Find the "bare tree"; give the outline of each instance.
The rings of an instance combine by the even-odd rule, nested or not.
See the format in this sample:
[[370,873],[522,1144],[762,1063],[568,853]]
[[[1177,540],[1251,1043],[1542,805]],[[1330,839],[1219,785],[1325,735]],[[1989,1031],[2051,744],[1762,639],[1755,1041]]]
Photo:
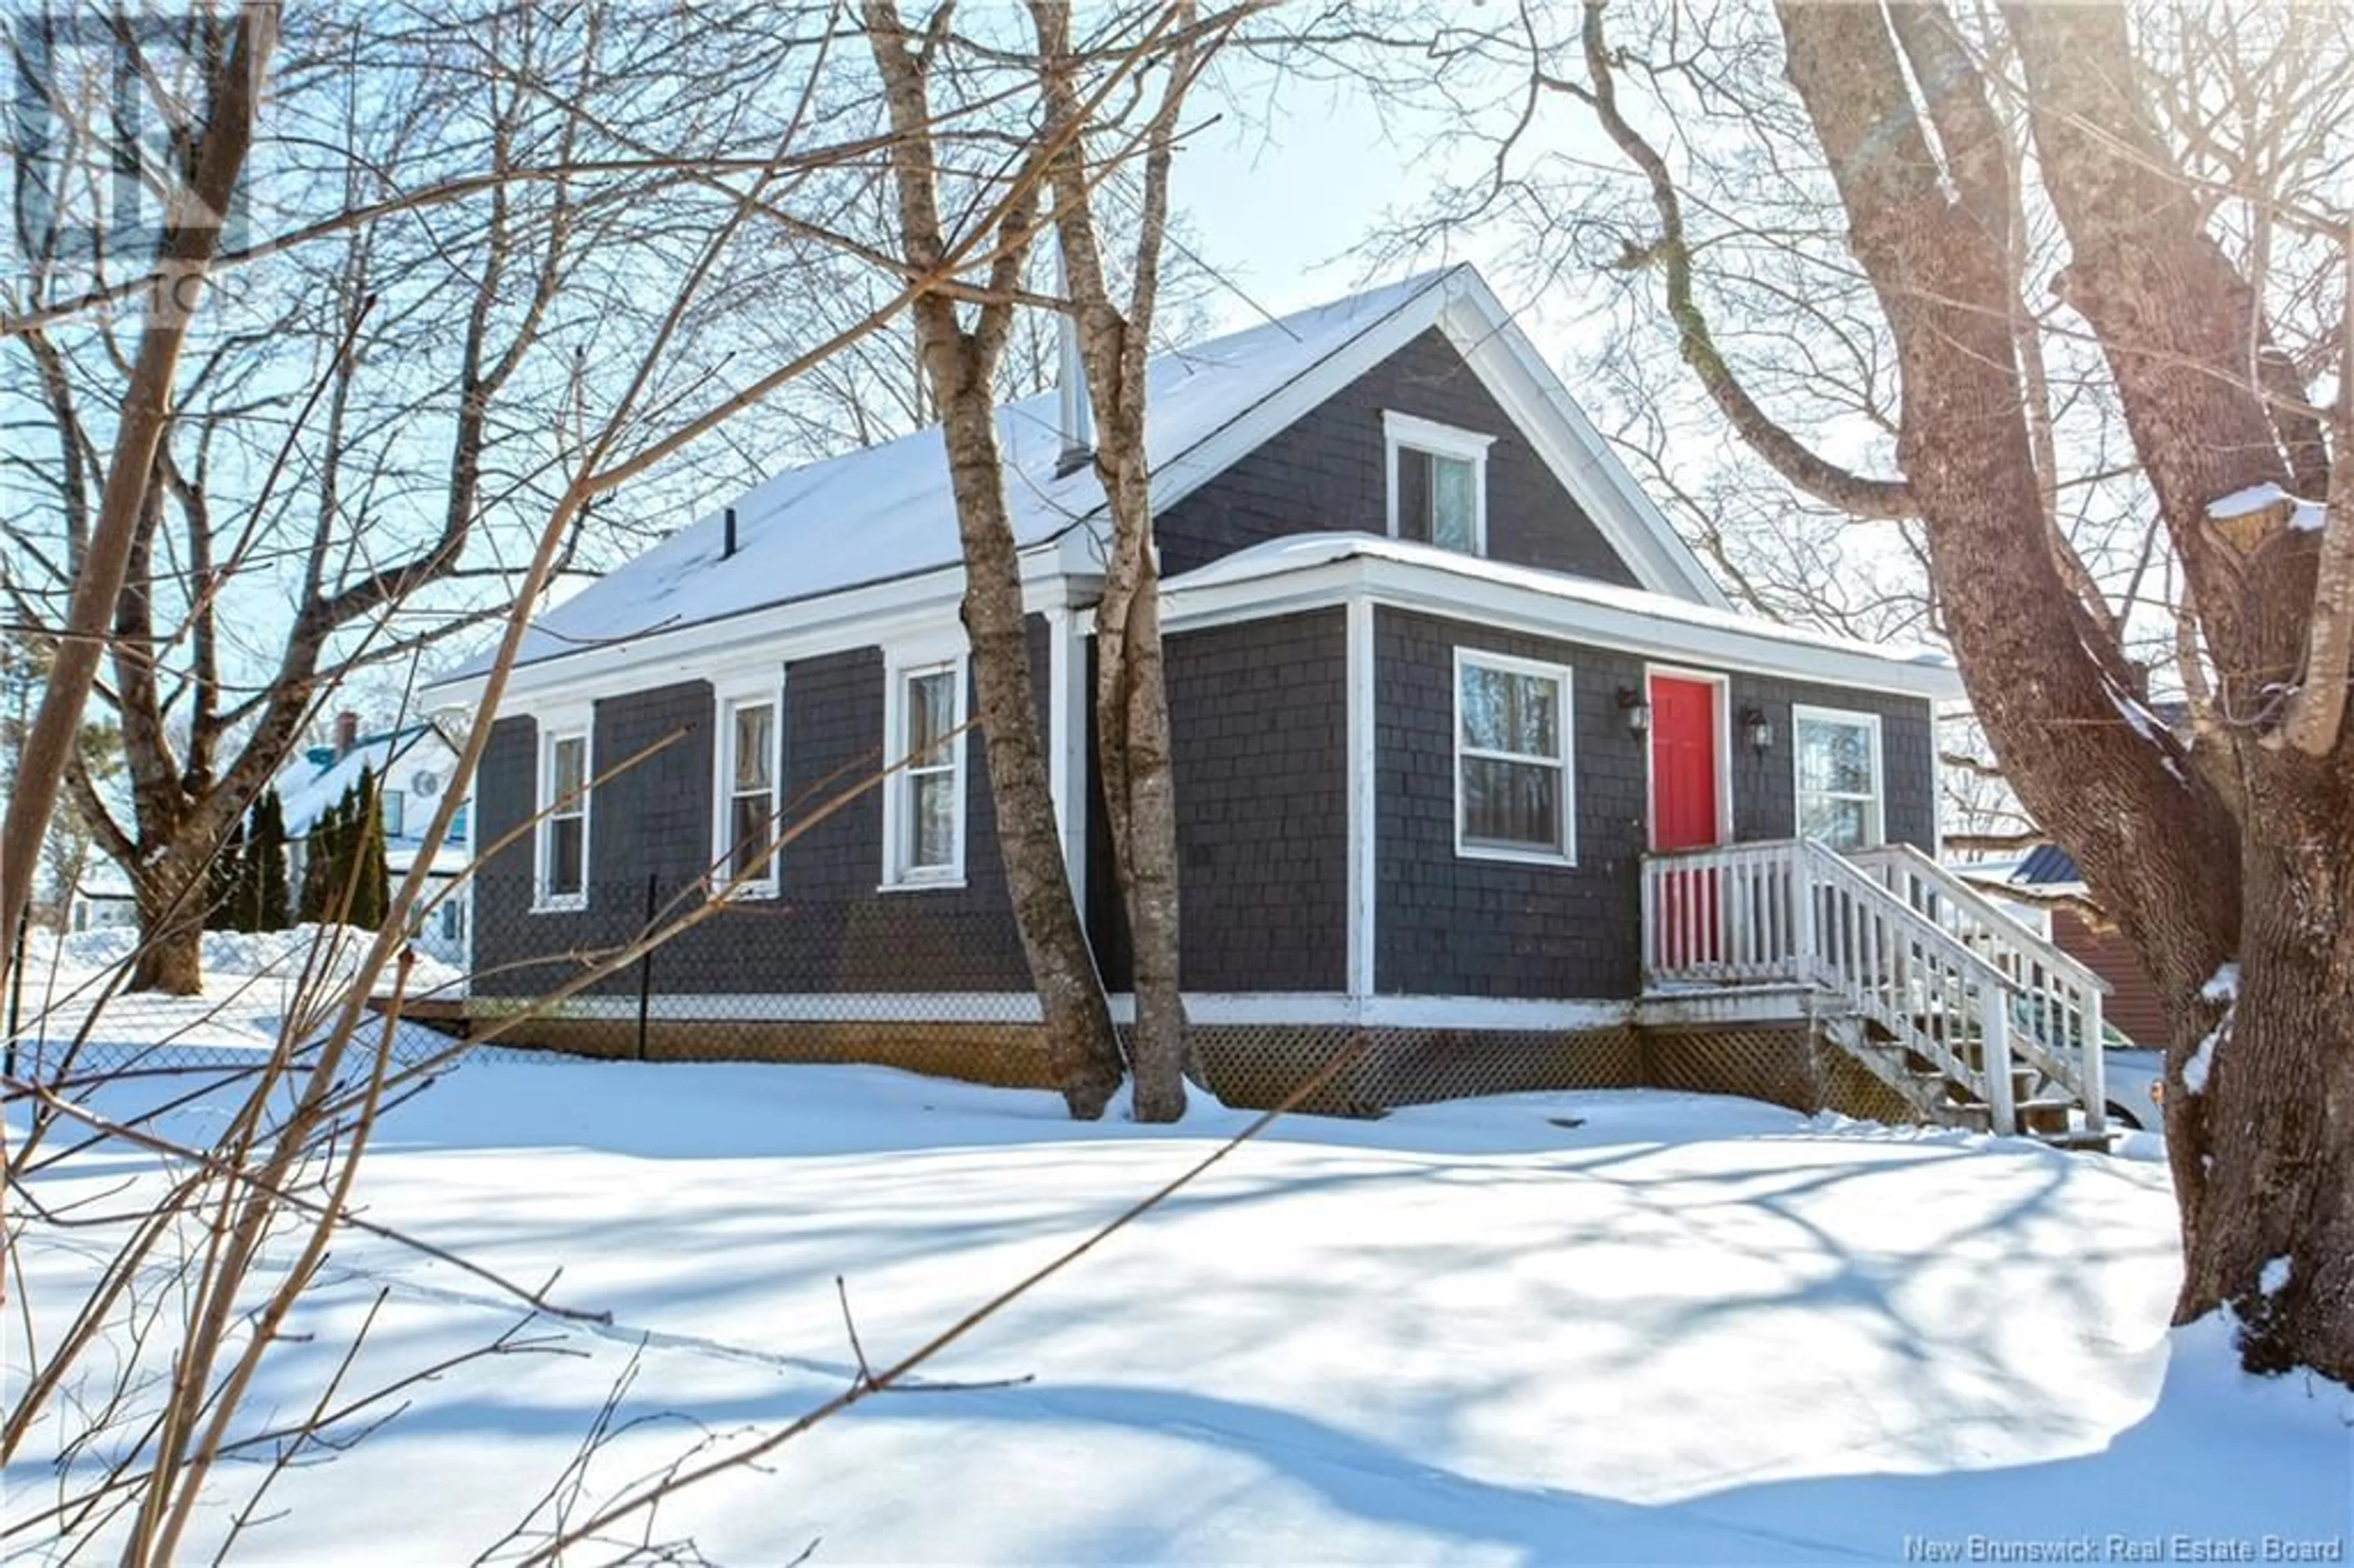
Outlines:
[[[1600,262],[1650,305],[1716,416],[1784,484],[1838,514],[1918,529],[1935,603],[1997,762],[2035,824],[2074,855],[2093,893],[2158,980],[2170,1016],[2168,1140],[2186,1244],[2179,1320],[2235,1305],[2249,1365],[2354,1372],[2354,775],[2344,722],[2349,539],[2347,113],[2354,105],[2354,43],[2342,13],[2310,8],[2222,18],[2195,8],[1788,3],[1775,20],[1661,1],[1612,29],[1594,0],[1564,37],[1537,16],[1446,36],[1530,125],[1565,109],[1601,137],[1626,174],[1601,179],[1506,124],[1476,199],[1515,214],[1554,263]],[[2153,714],[2170,696],[2188,705],[2187,738]]]
[[1053,167],[1053,214],[1093,418],[1092,463],[1104,488],[1111,527],[1102,592],[1095,615],[1097,755],[1118,876],[1131,938],[1135,1015],[1129,1041],[1136,1117],[1146,1121],[1175,1120],[1184,1112],[1184,1018],[1180,982],[1180,906],[1173,754],[1165,685],[1146,429],[1148,377],[1177,120],[1204,50],[1188,36],[1196,20],[1191,4],[1177,8],[1172,22],[1181,41],[1165,60],[1166,84],[1145,131],[1140,207],[1125,305],[1114,302],[1095,222],[1068,5],[1058,0],[1031,0],[1048,134],[1064,142]]
[[[1015,296],[1034,229],[1042,160],[1033,154],[975,223],[996,235],[995,253],[970,326],[960,320],[957,298],[943,291],[923,295],[912,307],[926,376],[943,429],[968,580],[962,609],[1002,850],[1020,933],[1040,998],[1055,1077],[1074,1117],[1099,1117],[1123,1074],[1109,1013],[1066,866],[1031,683],[1015,539],[1007,512],[993,386],[1017,307]],[[938,191],[933,76],[949,41],[949,8],[942,6],[923,33],[910,32],[890,0],[866,0],[864,21],[896,138],[890,164],[907,263],[926,272],[938,270],[950,249]],[[1076,136],[1077,122],[1058,132]]]
[[[71,594],[44,694],[19,757],[18,777],[0,834],[0,930],[15,931],[23,916],[61,782],[77,768],[82,721],[107,637],[154,509],[156,468],[172,415],[179,362],[221,231],[252,143],[265,71],[276,37],[276,7],[249,4],[226,32],[207,35],[202,53],[207,113],[200,132],[183,151],[182,177],[173,183],[157,253],[158,264],[136,351],[124,372],[114,443],[94,507],[87,514],[72,556]],[[69,468],[92,457],[77,444]],[[0,979],[6,978],[8,960],[0,957]]]
[[[470,1047],[401,1048],[401,1016],[413,961],[403,933],[489,739],[486,726],[474,727],[420,836],[426,850],[394,895],[392,916],[370,937],[331,927],[310,957],[273,1053],[231,1071],[226,1117],[209,1145],[188,1145],[158,1130],[155,1110],[118,1120],[86,1094],[106,1073],[75,1065],[89,1026],[48,1073],[0,1085],[32,1111],[31,1134],[5,1163],[10,1195],[31,1202],[26,1178],[72,1150],[39,1148],[60,1128],[142,1150],[165,1161],[164,1175],[117,1225],[122,1243],[69,1321],[26,1351],[31,1373],[0,1428],[0,1463],[13,1458],[43,1416],[71,1405],[95,1424],[68,1440],[75,1447],[102,1433],[129,1436],[119,1458],[93,1472],[60,1467],[64,1496],[29,1525],[80,1545],[101,1541],[133,1563],[171,1561],[186,1549],[200,1510],[241,1458],[270,1455],[222,1549],[253,1522],[270,1483],[307,1446],[333,1448],[375,1423],[402,1389],[451,1370],[446,1361],[365,1390],[343,1386],[375,1320],[370,1314],[308,1413],[255,1418],[248,1401],[260,1370],[289,1340],[288,1320],[313,1287],[334,1239],[352,1229],[413,1247],[473,1273],[535,1315],[594,1318],[353,1211],[355,1173],[379,1116]],[[617,394],[560,429],[561,488],[535,531],[485,682],[485,708],[495,708],[562,548],[589,502],[642,478],[885,323],[921,291],[970,260],[955,248],[870,316],[820,336],[734,387],[641,420],[703,288],[721,271],[766,198],[790,193],[809,170],[791,154],[807,127],[794,111],[764,166],[731,193],[729,211],[660,281],[670,303],[619,366]],[[700,889],[683,909],[668,910],[539,1001],[559,1003],[728,906],[725,886]],[[846,781],[832,799],[802,816],[769,853],[880,782],[880,776]],[[516,1354],[541,1347],[514,1333],[483,1346],[481,1355]],[[813,97],[827,49],[802,62],[803,106]],[[582,785],[590,789],[678,738],[674,735]],[[95,1225],[102,1221],[33,1210],[43,1224]],[[43,712],[59,699],[53,675]],[[0,1290],[20,1271],[0,1268]]]
[[[203,868],[341,680],[414,658],[499,609],[513,583],[515,546],[558,490],[559,436],[572,409],[610,391],[615,359],[599,346],[650,326],[671,306],[643,281],[709,228],[748,166],[739,148],[795,111],[779,67],[825,12],[714,16],[696,29],[607,3],[558,10],[495,3],[409,13],[391,27],[304,17],[272,73],[273,101],[300,129],[273,144],[264,176],[230,193],[283,230],[238,271],[211,339],[171,387],[172,418],[158,444],[108,633],[109,675],[95,690],[121,726],[130,787],[122,813],[76,771],[68,781],[100,844],[133,879],[144,938],[134,987],[188,994],[198,989]],[[6,590],[19,621],[51,630],[81,567],[100,454],[120,416],[124,357],[107,315],[42,305],[91,281],[80,256],[27,221],[16,207],[35,302],[11,313],[16,387],[54,430],[53,451],[11,457],[37,503],[5,519]],[[824,289],[801,269],[835,255],[816,238],[839,196],[811,186],[806,218],[770,200],[755,216],[777,242],[732,256],[676,334],[649,411],[739,363],[726,329],[750,311],[798,319]],[[637,537],[622,524],[671,513],[677,475],[649,475],[624,511],[576,516],[557,567],[610,559]],[[706,442],[706,482],[741,483],[751,465]],[[855,154],[812,138],[795,165],[820,170]],[[53,151],[16,145],[20,181]],[[59,122],[97,148],[105,139],[61,110]],[[203,48],[207,23],[190,13],[184,47]]]

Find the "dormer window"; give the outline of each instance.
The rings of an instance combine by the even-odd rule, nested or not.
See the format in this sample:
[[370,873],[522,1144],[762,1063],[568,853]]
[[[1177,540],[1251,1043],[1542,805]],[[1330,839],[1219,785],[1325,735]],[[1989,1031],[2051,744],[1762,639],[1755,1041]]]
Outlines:
[[1472,555],[1486,553],[1486,458],[1494,438],[1394,411],[1384,411],[1388,474],[1388,531],[1394,537]]

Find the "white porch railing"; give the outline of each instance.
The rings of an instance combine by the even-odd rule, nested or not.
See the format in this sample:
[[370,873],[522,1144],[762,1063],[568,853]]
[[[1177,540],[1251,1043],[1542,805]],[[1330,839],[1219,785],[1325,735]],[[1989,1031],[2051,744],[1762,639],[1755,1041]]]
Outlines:
[[2017,1047],[2033,1065],[2079,1097],[2094,1131],[2103,1127],[2105,1107],[2104,1000],[2111,988],[2100,975],[2004,911],[1997,902],[1910,844],[1894,844],[1853,853],[1850,858],[1872,872],[1910,907],[1935,922],[1999,969],[2016,991]]
[[2019,1114],[2013,1070],[2024,1065],[2082,1107],[2088,1132],[2103,1128],[2098,979],[1914,851],[1850,859],[1816,841],[1793,840],[1725,845],[1647,856],[1642,882],[1643,960],[1648,987],[1797,983],[1829,992],[1880,1030],[1893,1049],[1924,1058],[1969,1101],[1983,1104],[1994,1131],[2014,1132]]

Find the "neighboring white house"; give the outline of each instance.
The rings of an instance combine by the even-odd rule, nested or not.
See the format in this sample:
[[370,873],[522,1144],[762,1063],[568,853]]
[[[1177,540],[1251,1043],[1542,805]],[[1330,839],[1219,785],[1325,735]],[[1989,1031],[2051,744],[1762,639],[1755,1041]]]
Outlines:
[[134,892],[128,877],[116,863],[93,853],[73,892],[69,913],[69,929],[75,933],[136,926],[137,914]]
[[[355,714],[337,715],[334,743],[305,750],[282,771],[277,782],[288,839],[290,887],[301,886],[305,836],[314,821],[340,801],[366,768],[379,780],[388,873],[396,883],[408,874],[423,849],[422,837],[453,775],[458,754],[451,737],[429,722],[363,736]],[[446,841],[435,857],[416,938],[420,950],[445,961],[462,964],[467,955],[471,898],[460,877],[471,859],[472,802],[462,803]]]

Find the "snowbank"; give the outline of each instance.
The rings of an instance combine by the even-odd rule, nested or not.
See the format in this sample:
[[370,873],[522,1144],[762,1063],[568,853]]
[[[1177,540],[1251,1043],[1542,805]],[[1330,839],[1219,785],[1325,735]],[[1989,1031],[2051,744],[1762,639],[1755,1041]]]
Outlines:
[[[1415,1108],[1373,1124],[1288,1119],[957,1345],[929,1377],[1016,1385],[880,1395],[751,1468],[668,1501],[654,1533],[724,1562],[895,1563],[1738,1563],[1925,1560],[1910,1543],[2168,1538],[2342,1542],[2349,1526],[2348,1410],[2335,1386],[2241,1375],[2220,1322],[2167,1330],[2179,1253],[2166,1169],[1964,1135],[1816,1120],[1734,1098],[1628,1092],[1521,1097]],[[563,1352],[456,1366],[355,1449],[281,1477],[245,1552],[277,1562],[471,1561],[561,1476],[616,1380],[637,1364],[580,1495],[604,1500],[705,1439],[770,1430],[842,1391],[854,1372],[833,1279],[843,1276],[868,1358],[895,1359],[1205,1155],[1244,1116],[1212,1106],[1179,1129],[1068,1123],[1052,1096],[976,1089],[873,1069],[583,1064],[552,1069],[471,1065],[391,1114],[361,1175],[355,1202],[513,1279],[560,1278],[563,1302],[614,1313],[612,1324],[534,1323]],[[446,1263],[352,1235],[257,1388],[257,1412],[307,1409],[380,1290],[390,1293],[347,1386],[357,1389],[487,1342],[516,1319],[512,1301]],[[35,1320],[61,1321],[103,1245],[91,1233],[33,1233],[22,1249]],[[120,1150],[38,1180],[57,1203],[122,1181]],[[262,1467],[232,1467],[186,1554],[203,1557]],[[50,1433],[0,1478],[18,1498],[57,1492]]]
[[[63,936],[36,931],[27,939],[17,1008],[18,1043],[40,1061],[84,1037],[106,1063],[121,1060],[125,1051],[167,1048],[240,1052],[275,1049],[290,1016],[323,1022],[356,978],[373,933],[342,926],[304,925],[271,933],[206,932],[202,939],[203,991],[193,997],[122,991],[124,970],[140,942],[135,928],[110,928]],[[419,953],[405,993],[410,1000],[455,998],[465,994],[465,976],[453,967]],[[388,995],[398,972],[389,965],[372,990]]]
[[[202,968],[207,977],[299,974],[321,953],[328,978],[345,982],[356,975],[362,957],[376,934],[357,927],[303,923],[281,931],[256,933],[208,931],[202,936]],[[80,976],[102,972],[129,962],[140,947],[140,935],[134,927],[114,927],[67,935],[37,930],[29,935],[26,958],[29,969]],[[411,972],[410,990],[413,994],[462,981],[461,970],[419,953]],[[376,988],[380,992],[390,990],[389,970]]]

